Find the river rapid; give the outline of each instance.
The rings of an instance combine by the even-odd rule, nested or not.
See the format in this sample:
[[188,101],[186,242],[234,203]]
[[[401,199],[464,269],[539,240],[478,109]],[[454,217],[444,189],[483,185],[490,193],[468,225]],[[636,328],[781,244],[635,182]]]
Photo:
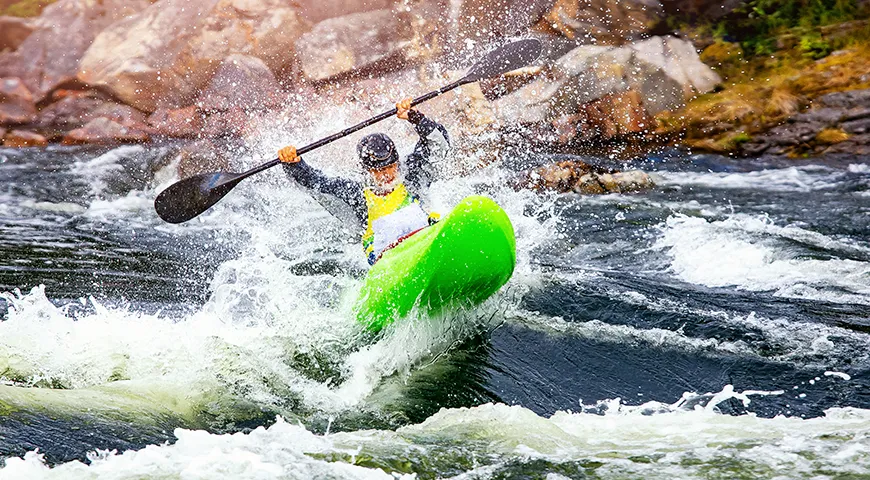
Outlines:
[[[714,156],[652,155],[635,165],[654,173],[658,186],[650,192],[626,195],[543,194],[509,188],[514,171],[496,164],[461,175],[476,159],[454,158],[430,190],[430,205],[443,213],[469,193],[490,196],[506,209],[517,232],[518,266],[510,283],[480,308],[439,318],[408,318],[375,339],[363,334],[352,320],[351,305],[367,268],[352,226],[339,220],[275,169],[245,181],[212,210],[185,225],[164,224],[152,210],[153,196],[175,180],[171,144],[94,148],[0,149],[0,375],[0,479],[486,478],[858,478],[870,472],[870,157],[728,159]],[[349,143],[306,158],[329,173],[351,175]],[[238,155],[236,170],[255,165],[282,143],[278,136]],[[414,139],[406,132],[399,143],[408,151]]]

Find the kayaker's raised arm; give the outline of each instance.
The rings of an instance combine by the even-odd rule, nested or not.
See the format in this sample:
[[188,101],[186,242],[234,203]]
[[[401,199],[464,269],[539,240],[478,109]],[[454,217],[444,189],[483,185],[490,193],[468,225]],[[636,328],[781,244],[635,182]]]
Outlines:
[[329,177],[300,160],[295,147],[289,146],[281,149],[278,154],[287,175],[306,188],[337,197],[354,210],[356,216],[365,227],[361,239],[366,256],[370,264],[377,262],[381,255],[411,236],[437,222],[440,215],[425,209],[415,192],[418,188],[427,187],[433,178],[429,163],[431,157],[444,153],[449,144],[445,128],[411,109],[412,98],[397,103],[397,116],[414,124],[421,138],[406,164],[402,167],[395,143],[384,133],[372,133],[361,138],[356,146],[361,167],[366,171],[365,185],[345,179]]
[[320,171],[314,168],[297,156],[295,147],[289,146],[281,149],[278,154],[279,159],[283,164],[284,170],[287,175],[303,186],[338,198],[351,207],[355,215],[361,223],[365,224],[367,216],[367,209],[363,195],[363,187],[359,183],[346,179],[327,176]]
[[407,170],[406,175],[406,180],[417,189],[426,189],[434,179],[434,173],[431,162],[445,157],[450,148],[449,134],[444,126],[426,117],[421,113],[410,108],[410,99],[397,103],[398,117],[407,120],[414,125],[420,139],[417,143],[413,152],[406,159]]

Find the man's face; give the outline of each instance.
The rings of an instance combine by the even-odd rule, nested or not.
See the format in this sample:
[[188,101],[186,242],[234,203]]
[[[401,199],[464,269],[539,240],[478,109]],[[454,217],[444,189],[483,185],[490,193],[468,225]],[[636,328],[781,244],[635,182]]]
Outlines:
[[368,170],[369,173],[377,186],[382,187],[388,187],[398,178],[398,163],[394,163],[379,169],[372,169]]

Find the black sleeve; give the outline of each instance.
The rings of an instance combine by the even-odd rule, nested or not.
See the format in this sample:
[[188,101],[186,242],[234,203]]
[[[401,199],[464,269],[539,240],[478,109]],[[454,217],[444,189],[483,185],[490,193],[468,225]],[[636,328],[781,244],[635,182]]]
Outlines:
[[334,196],[349,205],[361,222],[366,223],[367,213],[362,185],[357,182],[341,178],[327,176],[300,159],[297,163],[286,163],[282,164],[286,174],[304,187]]
[[449,136],[444,126],[426,117],[412,109],[409,113],[409,121],[413,124],[420,138],[416,145],[414,151],[406,158],[406,181],[418,191],[427,188],[434,178],[434,173],[431,160],[445,156],[450,147]]

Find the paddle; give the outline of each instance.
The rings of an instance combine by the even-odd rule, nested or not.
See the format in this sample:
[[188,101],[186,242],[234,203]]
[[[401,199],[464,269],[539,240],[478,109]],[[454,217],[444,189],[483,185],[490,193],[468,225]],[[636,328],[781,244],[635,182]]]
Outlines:
[[[188,221],[202,213],[220,200],[243,179],[279,164],[280,160],[274,159],[242,173],[214,172],[198,174],[175,183],[160,193],[156,198],[154,204],[158,215],[165,221],[171,223],[180,223]],[[524,39],[501,46],[487,54],[468,70],[467,74],[460,79],[439,89],[411,100],[414,106],[465,84],[492,77],[526,66],[538,58],[542,49],[540,41],[533,39]],[[301,155],[397,114],[398,109],[394,108],[344,130],[298,149],[296,154]]]

